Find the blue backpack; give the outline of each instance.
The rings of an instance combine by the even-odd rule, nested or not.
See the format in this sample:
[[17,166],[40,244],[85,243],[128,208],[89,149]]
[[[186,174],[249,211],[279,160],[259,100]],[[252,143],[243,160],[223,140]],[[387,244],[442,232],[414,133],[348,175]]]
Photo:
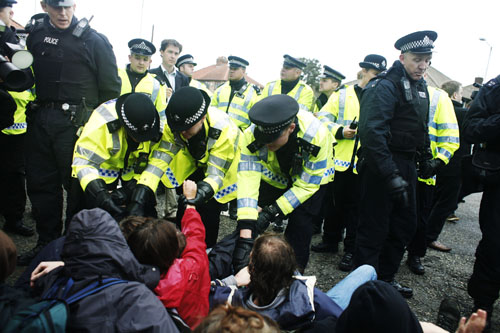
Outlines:
[[69,312],[69,305],[112,285],[122,283],[127,283],[128,281],[122,280],[115,278],[109,278],[94,282],[81,290],[71,295],[68,295],[74,283],[73,278],[59,278],[46,293],[42,296],[43,300],[30,306],[27,308],[18,312],[10,319],[5,328],[5,333],[16,332],[65,332],[67,320]]

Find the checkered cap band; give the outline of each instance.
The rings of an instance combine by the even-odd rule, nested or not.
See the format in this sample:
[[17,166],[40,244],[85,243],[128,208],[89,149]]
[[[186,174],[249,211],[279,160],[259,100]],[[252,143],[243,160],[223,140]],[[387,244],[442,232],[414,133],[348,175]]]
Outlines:
[[180,61],[177,65],[177,67],[179,67],[186,63],[194,63],[194,57],[189,57],[187,58],[186,58]]
[[366,62],[367,64],[371,64],[372,65],[378,69],[380,68],[380,64],[378,63],[370,62]]
[[133,50],[138,49],[142,49],[148,51],[149,53],[153,53],[153,52],[150,47],[149,47],[143,42],[139,43],[141,44],[136,44],[132,45],[130,49],[133,51]]
[[413,41],[401,46],[401,51],[404,52],[410,51],[415,49],[428,47],[433,48],[433,40],[432,40],[427,36],[426,36],[421,40]]
[[191,125],[197,122],[204,113],[206,104],[205,99],[203,99],[203,101],[198,111],[193,115],[185,119],[184,123],[186,124],[184,125]]
[[277,125],[265,127],[261,125],[257,125],[257,127],[261,133],[268,134],[274,134],[279,133],[289,125],[293,122],[294,118],[292,118],[284,123],[282,123]]
[[133,132],[137,134],[142,133],[147,131],[155,126],[156,120],[154,117],[151,125],[147,124],[144,124],[140,129],[132,124],[126,116],[124,109],[124,104],[123,104],[120,111],[123,121],[127,127],[129,129]]

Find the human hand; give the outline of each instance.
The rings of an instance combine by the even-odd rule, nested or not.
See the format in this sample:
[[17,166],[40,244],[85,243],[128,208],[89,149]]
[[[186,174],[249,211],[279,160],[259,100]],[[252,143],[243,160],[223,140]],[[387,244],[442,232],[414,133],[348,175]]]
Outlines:
[[459,326],[456,333],[478,333],[482,332],[486,325],[487,312],[479,309],[476,313],[474,313],[470,316],[467,322],[465,317],[460,318]]
[[183,193],[186,198],[186,199],[191,200],[195,198],[196,197],[197,189],[197,184],[193,181],[189,180],[185,180],[183,184]]
[[30,282],[30,287],[34,288],[35,282],[36,280],[42,276],[47,274],[54,269],[61,266],[64,266],[64,262],[60,261],[49,261],[45,262],[41,262],[34,270],[31,275]]
[[343,129],[343,137],[347,139],[353,138],[355,135],[357,130],[355,129],[351,129],[350,127],[346,126]]
[[243,268],[234,276],[236,280],[237,284],[238,287],[245,286],[247,286],[250,282],[250,275],[248,270],[248,266],[246,266]]
[[171,96],[172,96],[173,92],[172,88],[167,87],[166,90],[166,96],[168,100]]

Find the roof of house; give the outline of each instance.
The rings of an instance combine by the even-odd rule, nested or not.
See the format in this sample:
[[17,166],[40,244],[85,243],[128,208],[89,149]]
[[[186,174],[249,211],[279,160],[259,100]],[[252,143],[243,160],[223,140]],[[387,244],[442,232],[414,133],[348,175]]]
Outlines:
[[[207,67],[198,70],[193,73],[193,78],[200,81],[217,81],[224,82],[228,80],[229,67],[227,57],[218,57],[215,65],[211,65]],[[245,78],[248,83],[255,84],[261,88],[265,88],[262,84],[245,74]]]

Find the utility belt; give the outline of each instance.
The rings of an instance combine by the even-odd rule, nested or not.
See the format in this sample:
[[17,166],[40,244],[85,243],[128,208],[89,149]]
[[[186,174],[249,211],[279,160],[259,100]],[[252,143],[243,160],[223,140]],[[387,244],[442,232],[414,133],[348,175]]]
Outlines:
[[80,104],[72,104],[65,102],[54,102],[38,101],[30,102],[27,108],[27,113],[28,117],[31,113],[35,112],[41,108],[46,108],[50,109],[59,110],[65,115],[68,116],[73,125],[78,128],[84,126],[90,117],[93,110],[93,108],[87,106],[84,99]]

